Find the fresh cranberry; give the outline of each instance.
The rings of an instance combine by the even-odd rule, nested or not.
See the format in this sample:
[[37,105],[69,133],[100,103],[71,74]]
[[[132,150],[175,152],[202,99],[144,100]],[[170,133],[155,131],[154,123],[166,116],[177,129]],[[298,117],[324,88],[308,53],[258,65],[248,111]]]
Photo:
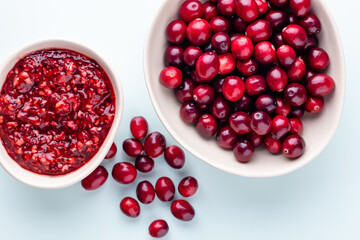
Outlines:
[[112,173],[113,178],[118,182],[122,184],[129,184],[133,182],[136,179],[137,175],[137,171],[135,167],[131,163],[125,162],[120,162],[118,163],[117,163],[113,166]]
[[244,94],[245,90],[245,85],[242,79],[236,76],[228,76],[224,81],[223,85],[222,86],[222,92],[225,98],[230,101],[234,102],[240,100]]
[[203,45],[209,41],[211,37],[212,32],[211,27],[209,23],[203,19],[193,19],[195,20],[191,21],[187,27],[186,32],[186,36],[189,42],[194,45],[199,46]]
[[246,76],[250,76],[256,74],[259,68],[258,64],[254,59],[250,58],[251,59],[243,60],[238,60],[236,64],[236,66],[238,70],[242,75]]
[[135,199],[131,197],[125,197],[125,198],[121,200],[120,204],[120,208],[123,213],[127,216],[133,218],[135,218],[139,216],[140,212],[140,206],[138,202]]
[[105,155],[105,159],[109,159],[113,158],[116,154],[117,152],[117,148],[115,144],[116,143],[113,143],[110,148],[106,156]]
[[139,201],[144,204],[148,204],[152,203],[155,197],[155,190],[153,186],[150,182],[145,180],[138,183],[136,190],[136,194]]
[[267,13],[268,11],[268,5],[266,1],[267,0],[255,0],[258,7],[259,13],[261,15],[263,15]]
[[219,70],[219,60],[218,55],[212,52],[206,52],[201,55],[198,59],[196,63],[196,72],[198,76],[201,80],[203,82],[208,82],[217,75],[217,74]]
[[289,116],[289,117],[301,119],[305,112],[305,111],[303,106],[299,106],[299,107],[292,106],[291,109]]
[[251,128],[256,134],[261,135],[265,135],[269,133],[271,129],[271,124],[272,122],[270,116],[266,113],[262,111],[255,111],[251,116],[250,124]]
[[307,43],[308,39],[307,34],[303,27],[300,26],[295,24],[291,24],[289,25],[283,29],[282,34],[282,36],[285,42],[286,42],[297,50],[303,48]]
[[241,19],[242,18],[236,17],[234,19],[233,17],[232,26],[233,29],[237,34],[244,33],[248,24],[248,23]]
[[154,237],[155,238],[159,238],[163,237],[168,233],[169,229],[169,227],[166,221],[161,219],[157,219],[159,220],[154,220],[149,226],[149,232],[150,236]]
[[297,134],[301,136],[303,132],[303,124],[301,120],[297,118],[291,118],[289,119],[291,127],[290,132],[292,134]]
[[301,26],[305,29],[308,35],[318,35],[321,31],[321,27],[322,29],[321,23],[317,16],[311,13],[310,13],[304,17],[305,18],[300,19],[299,24]]
[[298,23],[298,19],[295,15],[290,13],[290,15],[289,13],[287,17],[288,19],[288,23],[291,24],[297,24]]
[[230,45],[231,43],[230,38],[228,34],[221,32],[219,32],[214,34],[211,40],[211,45],[214,50],[218,53],[225,53],[229,51],[230,49]]
[[174,44],[180,44],[185,40],[186,34],[186,30],[187,28],[186,23],[180,20],[175,20],[171,22],[168,24],[166,32],[167,33],[167,37],[168,41]]
[[274,117],[272,121],[272,128],[271,133],[273,138],[276,139],[280,139],[287,135],[290,132],[291,126],[289,119],[287,117],[280,115],[278,115]]
[[290,67],[287,71],[288,78],[290,82],[299,82],[305,77],[306,73],[306,65],[304,61],[301,57],[298,57],[295,61]]
[[143,156],[138,156],[135,161],[135,166],[137,170],[144,173],[148,173],[149,172],[153,169],[154,165],[154,160],[151,158],[145,155],[141,155]]
[[164,157],[166,161],[172,168],[176,169],[180,169],[184,166],[185,162],[185,155],[183,151],[180,147],[173,145],[168,147],[167,147],[165,151]]
[[81,181],[81,183],[82,187],[86,190],[95,190],[101,187],[106,181],[108,177],[108,173],[106,169],[102,166],[98,166],[93,172]]
[[298,83],[290,83],[286,88],[284,92],[284,99],[292,106],[300,106],[304,104],[306,102],[307,98],[307,92],[305,88],[305,87]]
[[156,194],[160,201],[170,201],[174,198],[175,194],[175,187],[171,179],[167,177],[161,177],[156,181],[155,188]]
[[305,142],[300,136],[296,134],[292,134],[292,135],[287,136],[283,142],[282,149],[283,154],[287,157],[290,158],[297,158],[303,154],[305,147]]
[[231,53],[225,53],[227,54],[222,54],[218,56],[219,60],[219,74],[223,75],[227,75],[231,73],[235,69],[236,63],[236,61],[234,57]]
[[248,142],[249,140],[251,144],[252,144],[254,148],[257,148],[261,146],[263,142],[264,138],[264,136],[256,134],[254,131],[251,131],[247,136]]
[[140,156],[143,152],[143,148],[142,144],[139,140],[129,138],[131,139],[128,139],[124,140],[123,145],[123,149],[126,154],[131,157],[135,157]]
[[283,45],[279,47],[276,52],[276,56],[280,64],[284,67],[289,67],[295,62],[296,58],[296,53],[294,49],[291,46],[287,45]]
[[238,134],[246,134],[250,132],[251,131],[250,122],[250,117],[247,113],[239,111],[232,114],[229,119],[229,123],[232,130],[233,130]]
[[315,72],[311,70],[307,70],[306,74],[305,75],[305,82],[307,85],[308,80],[316,74]]
[[183,58],[183,48],[176,46],[170,46],[165,50],[164,57],[164,61],[166,66],[169,66],[182,67],[183,63],[184,63]]
[[230,21],[226,18],[222,16],[216,16],[212,18],[209,23],[210,23],[211,28],[214,33],[221,32],[229,33],[228,32],[230,31],[231,25]]
[[247,22],[251,22],[258,18],[259,14],[259,10],[257,4],[255,0],[237,0],[235,3],[235,9],[237,16]]
[[324,49],[318,48],[311,48],[313,49],[309,50],[308,56],[308,60],[309,66],[312,70],[320,72],[324,71],[328,66],[329,64],[329,57],[327,53]]
[[270,153],[275,154],[281,153],[282,149],[282,145],[281,140],[277,139],[275,139],[269,135],[267,135],[264,140],[264,143],[265,147]]
[[313,37],[309,37],[308,40],[307,44],[304,46],[305,47],[302,49],[306,51],[311,49],[314,48],[318,47],[319,43],[318,38],[315,36],[311,36]]
[[210,86],[206,84],[204,84],[197,86],[193,91],[193,97],[194,101],[198,104],[208,104],[212,102],[214,98],[215,94],[214,89]]
[[287,23],[286,16],[284,12],[282,11],[276,10],[270,12],[266,15],[265,20],[269,23],[273,30],[279,30],[283,28]]
[[284,39],[283,41],[282,35],[281,33],[277,33],[275,34],[274,34],[271,40],[272,43],[274,44],[275,48],[279,48],[281,46],[285,44]]
[[195,123],[199,116],[199,110],[197,106],[192,102],[187,102],[183,104],[180,109],[180,116],[183,121],[187,123]]
[[235,13],[235,0],[218,0],[217,7],[218,12],[222,15],[230,17],[234,15]]
[[335,87],[335,83],[334,81],[329,75],[320,73],[315,75],[309,79],[307,85],[307,89],[309,93],[310,94],[314,96],[323,96],[323,97],[330,94],[334,89]]
[[268,71],[266,75],[266,81],[270,89],[277,92],[281,92],[286,87],[288,80],[287,74],[286,73],[282,68],[275,66]]
[[267,40],[271,37],[272,33],[272,29],[269,23],[266,21],[262,19],[261,19],[254,21],[254,22],[247,26],[245,34],[248,37],[254,42],[266,41]]
[[175,95],[178,100],[183,103],[186,102],[191,101],[193,98],[193,91],[195,87],[195,86],[194,82],[189,79],[184,79],[186,80],[183,80],[179,87],[176,89],[175,90]]
[[221,94],[222,92],[222,85],[225,79],[225,77],[223,76],[219,75],[213,79],[211,83],[212,87],[213,87],[216,94]]
[[288,4],[289,0],[270,0],[270,3],[276,6],[277,7],[281,8]]
[[311,0],[290,0],[290,8],[295,15],[299,17],[303,17],[307,15],[309,13],[311,6]]
[[261,64],[268,64],[274,62],[276,58],[276,52],[275,48],[273,44],[267,41],[263,41],[255,45],[254,52],[254,54],[255,60]]
[[226,149],[232,149],[236,142],[238,137],[237,134],[230,126],[226,125],[226,126],[221,127],[216,136],[216,140],[219,146]]
[[197,130],[200,135],[207,138],[212,136],[215,135],[216,132],[218,127],[217,122],[213,116],[209,114],[205,114],[201,116],[200,117],[197,121],[196,126],[196,128]]
[[203,6],[201,2],[197,0],[186,0],[181,6],[179,11],[179,15],[182,20],[186,22],[190,22],[195,19],[197,18],[201,18],[203,14]]
[[215,98],[211,105],[211,113],[215,118],[220,120],[224,120],[228,118],[230,114],[231,108],[230,103],[223,97],[219,96]]
[[319,96],[319,97],[312,96],[308,98],[305,104],[305,110],[310,113],[319,113],[322,109],[324,105],[324,101],[323,97]]
[[259,75],[254,75],[246,79],[245,84],[245,88],[247,93],[254,96],[259,95],[266,91],[267,87],[265,78],[263,76]]
[[184,197],[189,197],[193,196],[196,192],[198,188],[198,183],[196,179],[193,177],[190,176],[183,178],[180,182],[178,186],[178,190],[180,194]]
[[217,10],[217,8],[215,4],[209,1],[208,1],[203,4],[203,10],[204,14],[203,17],[205,20],[209,22],[212,18],[218,15]]
[[216,53],[216,50],[214,50],[211,44],[211,41],[209,41],[209,42],[202,46],[201,48],[203,52],[208,53],[206,52],[211,52]]
[[177,68],[172,66],[168,66],[161,71],[160,76],[160,80],[161,82],[165,87],[173,89],[178,87],[181,83],[182,81],[182,75],[181,71]]
[[243,36],[236,38],[231,44],[231,50],[233,54],[236,58],[241,60],[245,60],[250,58],[253,52],[254,48],[253,44],[250,38],[249,38],[245,36]]
[[193,46],[190,46],[186,48],[183,53],[183,56],[185,64],[191,67],[195,66],[197,60],[201,55],[203,53],[201,49],[197,47]]
[[256,110],[263,111],[269,114],[270,115],[276,112],[276,101],[274,97],[270,95],[266,94],[262,94],[264,95],[259,96],[255,102],[255,106]]
[[190,203],[185,200],[176,200],[172,202],[170,209],[171,209],[171,213],[178,219],[184,221],[190,221],[194,218],[195,214],[194,208],[192,207]]
[[253,155],[254,151],[254,146],[249,141],[245,140],[239,140],[235,145],[233,149],[233,153],[235,157],[238,162],[245,163],[249,162]]
[[253,101],[249,95],[245,93],[244,93],[243,97],[239,100],[235,102],[233,102],[233,110],[236,111],[248,111],[251,107],[253,103]]
[[279,115],[288,116],[291,110],[291,105],[287,102],[282,99],[284,98],[278,97],[275,98],[276,103],[276,107],[275,114]]
[[142,139],[147,135],[148,131],[148,124],[145,118],[140,116],[139,116],[132,118],[132,119],[130,123],[130,130],[133,136],[138,139]]
[[144,144],[144,148],[145,152],[149,157],[154,158],[159,157],[165,150],[166,142],[165,138],[161,133],[157,132],[151,132],[146,138]]

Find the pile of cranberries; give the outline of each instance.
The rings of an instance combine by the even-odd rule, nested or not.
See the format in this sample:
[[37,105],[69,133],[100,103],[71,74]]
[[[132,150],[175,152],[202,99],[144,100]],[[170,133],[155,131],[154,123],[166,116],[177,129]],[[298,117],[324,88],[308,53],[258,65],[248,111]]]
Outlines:
[[179,12],[180,18],[169,23],[166,30],[166,34],[169,45],[164,54],[165,67],[160,74],[160,82],[167,88],[174,89],[176,98],[181,102],[180,116],[186,123],[194,124],[199,134],[206,138],[215,136],[220,147],[227,149],[232,149],[236,159],[244,164],[250,160],[256,148],[264,144],[266,149],[273,154],[282,153],[289,158],[294,159],[302,155],[306,144],[302,137],[303,127],[301,119],[305,111],[311,113],[319,113],[324,105],[324,98],[334,90],[335,82],[331,77],[323,73],[329,65],[329,57],[326,51],[318,46],[317,36],[321,30],[321,24],[317,16],[310,12],[311,0],[212,0],[202,3],[197,0],[186,0],[181,6]]
[[[138,176],[138,172],[147,173],[153,170],[155,164],[153,158],[157,158],[163,154],[168,165],[175,169],[181,169],[185,163],[185,155],[180,147],[173,145],[166,147],[166,142],[165,138],[161,133],[157,132],[148,133],[148,124],[145,118],[141,117],[135,117],[131,120],[130,127],[133,138],[126,139],[123,143],[123,150],[129,156],[135,158],[134,164],[127,162],[119,162],[114,165],[112,171],[112,176],[118,183],[125,184],[132,184]],[[136,187],[136,193],[137,199],[130,197],[123,198],[120,203],[120,209],[128,217],[135,218],[139,216],[141,210],[139,202],[143,204],[151,204],[155,199],[155,195],[160,201],[167,202],[172,201],[170,208],[172,214],[178,219],[184,221],[191,221],[195,215],[195,210],[188,201],[180,199],[174,200],[176,191],[174,183],[170,178],[164,176],[157,179],[155,186],[149,180],[144,180],[138,183]],[[87,177],[81,182],[83,188],[87,190],[95,190],[102,186],[106,181],[108,177],[108,172],[103,166],[99,166]],[[198,188],[198,181],[193,177],[189,176],[182,179],[178,185],[178,191],[182,197],[190,197],[194,195]],[[159,238],[165,236],[170,228],[164,219],[159,219],[152,222],[149,226],[149,234],[153,237]],[[117,148],[114,143],[106,156],[106,160],[112,158],[116,155]]]

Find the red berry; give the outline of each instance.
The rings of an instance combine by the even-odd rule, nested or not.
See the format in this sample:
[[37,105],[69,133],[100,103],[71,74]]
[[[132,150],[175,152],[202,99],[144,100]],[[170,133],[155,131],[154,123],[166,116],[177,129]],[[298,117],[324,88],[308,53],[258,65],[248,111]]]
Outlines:
[[131,157],[135,157],[140,156],[143,152],[143,148],[142,144],[139,140],[135,139],[125,139],[123,143],[123,149],[126,154]]
[[312,70],[320,72],[324,71],[328,66],[330,61],[327,53],[324,49],[318,48],[312,48],[308,53],[308,58],[309,66]]
[[271,115],[271,114],[275,113],[276,109],[276,101],[274,97],[273,96],[266,94],[262,94],[264,95],[259,96],[255,102],[255,106],[256,110],[263,111]]
[[287,117],[280,115],[278,115],[274,117],[272,121],[272,125],[271,132],[272,138],[276,139],[280,139],[287,135],[290,131],[291,129],[291,125],[289,120]]
[[292,135],[287,136],[283,142],[282,149],[283,154],[287,157],[290,158],[297,158],[303,154],[305,147],[305,142],[300,136],[296,134],[292,134]]
[[[273,30],[277,30],[277,31],[282,29],[287,23],[287,18],[284,12],[279,10],[273,10],[266,15],[265,20],[269,23]],[[280,35],[281,37],[281,34]]]
[[298,83],[290,83],[286,88],[284,92],[284,99],[292,106],[300,106],[304,104],[306,102],[307,98],[307,92],[305,88],[305,87]]
[[108,177],[108,173],[106,169],[102,166],[98,166],[93,172],[81,181],[81,183],[82,187],[86,190],[95,190],[101,187],[106,181]]
[[136,190],[136,194],[139,201],[144,204],[148,204],[152,203],[155,197],[155,190],[153,186],[150,182],[145,180],[138,183]]
[[311,0],[290,0],[290,8],[295,15],[299,17],[303,17],[307,15],[309,13],[311,6]]
[[268,5],[266,1],[267,0],[255,0],[258,7],[259,13],[261,15],[263,15],[267,13],[268,11]]
[[287,45],[283,45],[279,47],[276,52],[276,56],[280,64],[284,67],[289,67],[295,62],[296,58],[296,53],[294,49],[291,46]]
[[300,26],[295,24],[291,24],[289,25],[283,29],[282,34],[282,36],[285,42],[289,43],[288,44],[296,49],[300,49],[304,47],[307,44],[308,40],[307,34],[305,30]]
[[234,146],[238,138],[238,137],[237,133],[229,126],[228,125],[221,127],[216,136],[216,140],[219,146],[226,149],[232,149]]
[[168,46],[164,54],[164,61],[166,66],[169,66],[182,67],[184,63],[183,58],[183,52],[184,52],[183,48],[176,46]]
[[180,116],[183,121],[187,123],[195,123],[199,116],[199,110],[197,106],[192,102],[187,102],[183,104],[180,109]]
[[210,24],[206,21],[206,20],[198,18],[200,19],[195,19],[191,21],[187,27],[186,32],[186,36],[189,42],[195,46],[199,46],[203,45],[209,41],[211,37],[212,32]]
[[223,32],[228,33],[230,30],[231,25],[230,21],[226,18],[222,16],[216,16],[212,18],[209,24],[210,24],[212,32],[216,33],[219,32]]
[[196,63],[196,72],[198,77],[200,78],[201,82],[208,82],[216,76],[219,70],[219,60],[218,55],[212,52],[206,52],[201,55],[198,59]]
[[185,200],[176,200],[174,201],[173,201],[170,208],[173,215],[178,219],[184,221],[190,221],[194,218],[195,214],[194,208],[192,207],[190,203]]
[[105,159],[109,159],[113,158],[116,154],[117,152],[117,148],[115,144],[116,143],[113,143],[110,148],[106,156],[105,155]]
[[201,56],[203,52],[200,48],[194,46],[190,46],[186,48],[183,53],[184,63],[189,66],[191,67],[195,66],[197,59]]
[[219,96],[212,102],[211,107],[211,114],[217,119],[221,120],[225,120],[229,117],[231,109],[230,103],[224,98],[220,96]]
[[175,187],[173,183],[170,178],[166,177],[161,177],[156,181],[155,188],[156,194],[160,201],[170,201],[174,198],[175,192]]
[[123,213],[127,216],[133,218],[134,218],[138,217],[140,213],[140,206],[138,202],[133,198],[129,197],[125,197],[120,203],[120,208]]
[[235,13],[235,0],[218,0],[217,7],[218,12],[222,15],[230,17],[234,15]]
[[193,177],[190,176],[183,178],[180,182],[178,186],[178,190],[180,194],[184,197],[189,197],[193,196],[196,192],[198,188],[198,183],[196,179]]
[[254,152],[254,148],[252,144],[249,141],[245,140],[239,140],[235,145],[233,149],[233,152],[235,157],[238,162],[245,163],[249,162],[252,157]]
[[242,75],[246,76],[250,76],[256,74],[259,68],[258,64],[254,59],[250,58],[251,59],[243,60],[238,60],[236,66],[238,70]]
[[131,119],[130,126],[130,130],[133,136],[138,139],[142,139],[147,135],[148,129],[148,124],[145,118],[140,116],[136,116]]
[[269,133],[271,129],[271,124],[272,122],[270,116],[266,113],[262,111],[255,111],[251,116],[250,125],[252,130],[259,135],[265,135]]
[[275,48],[273,44],[267,41],[263,41],[255,45],[254,52],[254,56],[256,61],[261,64],[266,65],[264,64],[269,64],[275,61],[276,57],[276,52]]
[[191,80],[189,79],[185,79],[177,89],[175,89],[175,95],[178,100],[183,103],[190,101],[193,99],[193,91],[195,87],[195,83]]
[[323,97],[319,96],[319,97],[312,96],[308,98],[305,104],[305,110],[310,113],[319,113],[322,109],[324,105],[324,101]]
[[255,0],[237,0],[235,3],[235,10],[238,17],[247,22],[251,22],[258,18],[259,14],[259,10],[257,4]]
[[306,73],[306,66],[304,60],[300,57],[298,57],[295,61],[290,67],[287,71],[288,78],[290,82],[299,82],[305,77]]
[[276,102],[276,107],[275,114],[279,115],[288,116],[291,110],[291,105],[287,102],[283,100],[285,99],[278,97],[275,98]]
[[179,169],[183,167],[185,163],[185,155],[182,149],[177,146],[175,146],[173,145],[166,148],[164,157],[166,161],[172,168]]
[[253,44],[250,38],[249,38],[245,36],[243,36],[236,38],[231,44],[231,50],[233,54],[237,59],[241,60],[245,60],[250,58],[253,52],[254,48]]
[[171,22],[170,22],[166,30],[167,36],[168,41],[174,44],[181,44],[185,39],[186,35],[186,31],[187,27],[185,23],[183,21],[179,20],[175,20]]
[[335,87],[335,83],[333,79],[329,76],[325,74],[315,74],[314,76],[309,79],[307,85],[307,89],[309,93],[310,94],[314,96],[326,96],[330,94],[334,89]]
[[204,3],[203,6],[204,15],[203,16],[204,19],[209,22],[211,19],[217,15],[218,15],[216,5],[213,3],[209,1],[208,1]]
[[169,227],[166,221],[161,219],[157,219],[159,220],[154,220],[149,226],[149,232],[150,236],[154,237],[155,238],[159,238],[163,237],[168,233],[169,229]]
[[248,37],[254,42],[259,42],[268,40],[271,37],[272,33],[272,29],[269,23],[269,22],[266,21],[262,19],[259,19],[247,26],[245,34]]
[[264,143],[265,147],[270,153],[275,154],[281,153],[282,149],[282,144],[280,140],[275,139],[269,135],[268,134],[265,138]]
[[232,114],[229,119],[229,123],[231,128],[238,134],[246,134],[250,132],[251,131],[250,122],[250,117],[247,113],[239,111]]
[[291,126],[290,133],[293,134],[297,134],[301,136],[303,132],[303,124],[300,119],[296,118],[291,118],[289,119]]
[[236,63],[236,61],[234,57],[231,53],[227,53],[218,56],[219,60],[219,74],[223,75],[227,75],[231,73],[235,69]]
[[308,35],[318,35],[321,31],[321,27],[322,29],[321,23],[317,16],[311,13],[310,13],[304,17],[300,19],[299,24],[300,25],[305,29]]
[[279,92],[283,91],[287,84],[288,80],[287,74],[286,73],[282,68],[275,66],[268,71],[266,75],[266,81],[270,89],[274,91]]
[[255,148],[257,148],[261,146],[263,142],[264,138],[264,136],[256,134],[254,131],[252,131],[248,134],[247,138],[253,146]]
[[135,166],[138,171],[145,173],[149,172],[153,169],[154,165],[154,160],[151,158],[145,155],[141,155],[143,156],[138,156],[135,161]]
[[144,144],[144,148],[145,152],[148,156],[152,158],[156,158],[160,156],[165,150],[166,142],[165,138],[161,133],[157,132],[151,132],[146,138]]
[[236,76],[228,76],[224,81],[224,82],[222,85],[222,92],[225,98],[230,101],[234,102],[240,100],[244,94],[245,90],[245,85],[242,79]]
[[181,83],[182,81],[182,75],[181,71],[177,68],[172,66],[168,66],[161,71],[160,76],[160,80],[161,82],[165,87],[173,89],[178,87]]
[[209,114],[204,114],[198,119],[196,125],[196,129],[200,135],[206,138],[208,138],[214,135],[217,131],[218,127],[217,122],[213,116]]
[[112,173],[113,178],[118,182],[122,184],[129,184],[133,182],[136,179],[137,175],[137,171],[135,167],[131,163],[125,162],[120,162],[118,163],[117,163],[113,166]]
[[201,18],[203,14],[203,6],[201,2],[197,0],[186,0],[181,6],[179,11],[179,15],[182,20],[186,22],[189,22],[197,18]]

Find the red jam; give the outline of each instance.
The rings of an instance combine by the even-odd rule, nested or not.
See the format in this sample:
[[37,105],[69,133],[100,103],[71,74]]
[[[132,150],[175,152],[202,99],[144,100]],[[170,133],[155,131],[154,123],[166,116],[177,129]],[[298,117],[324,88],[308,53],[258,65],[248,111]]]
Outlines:
[[54,175],[62,175],[73,171],[84,165],[98,152],[110,129],[115,115],[115,95],[110,79],[100,65],[94,60],[74,51],[62,49],[39,50],[20,59],[8,74],[1,91],[0,100],[0,134],[2,142],[8,153],[21,167],[39,174]]

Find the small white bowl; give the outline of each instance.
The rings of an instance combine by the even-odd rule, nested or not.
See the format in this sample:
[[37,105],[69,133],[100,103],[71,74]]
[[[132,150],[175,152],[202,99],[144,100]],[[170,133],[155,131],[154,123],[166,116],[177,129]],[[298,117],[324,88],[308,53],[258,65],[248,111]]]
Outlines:
[[326,97],[326,102],[322,113],[313,116],[307,115],[303,118],[304,128],[304,132],[303,137],[307,144],[305,152],[300,158],[292,161],[281,155],[272,155],[264,149],[256,149],[255,153],[251,161],[246,164],[242,164],[236,161],[232,152],[220,148],[214,139],[204,139],[197,133],[193,125],[186,124],[179,118],[179,109],[181,105],[176,99],[172,90],[167,89],[160,84],[159,79],[159,74],[164,67],[163,56],[167,43],[165,32],[168,23],[173,20],[178,18],[178,11],[180,6],[184,0],[166,0],[162,7],[159,11],[153,23],[145,44],[144,55],[144,68],[147,87],[154,107],[159,117],[171,135],[185,148],[194,155],[209,164],[219,169],[235,174],[247,177],[271,177],[286,174],[296,170],[308,163],[318,156],[328,144],[335,133],[341,118],[344,100],[345,88],[345,66],[342,46],[336,25],[328,9],[322,0],[312,0],[312,12],[318,16],[322,24],[322,31],[319,37],[320,42],[319,46],[323,48],[328,52],[331,62],[327,72],[336,81],[336,87],[334,92],[330,96]]
[[120,124],[123,110],[123,94],[121,85],[119,80],[111,69],[109,65],[105,60],[92,50],[80,44],[63,40],[45,40],[29,44],[23,47],[5,60],[4,62],[0,67],[0,86],[2,87],[8,73],[18,61],[26,55],[37,50],[53,48],[69,49],[83,54],[97,61],[99,64],[105,71],[110,79],[114,89],[116,100],[116,111],[114,121],[104,142],[99,150],[93,158],[83,166],[74,171],[64,175],[53,176],[36,174],[23,168],[15,161],[10,157],[2,144],[0,144],[0,163],[5,170],[16,179],[23,183],[34,187],[50,189],[61,188],[67,187],[80,181],[91,173],[103,160],[111,146],[114,140]]

